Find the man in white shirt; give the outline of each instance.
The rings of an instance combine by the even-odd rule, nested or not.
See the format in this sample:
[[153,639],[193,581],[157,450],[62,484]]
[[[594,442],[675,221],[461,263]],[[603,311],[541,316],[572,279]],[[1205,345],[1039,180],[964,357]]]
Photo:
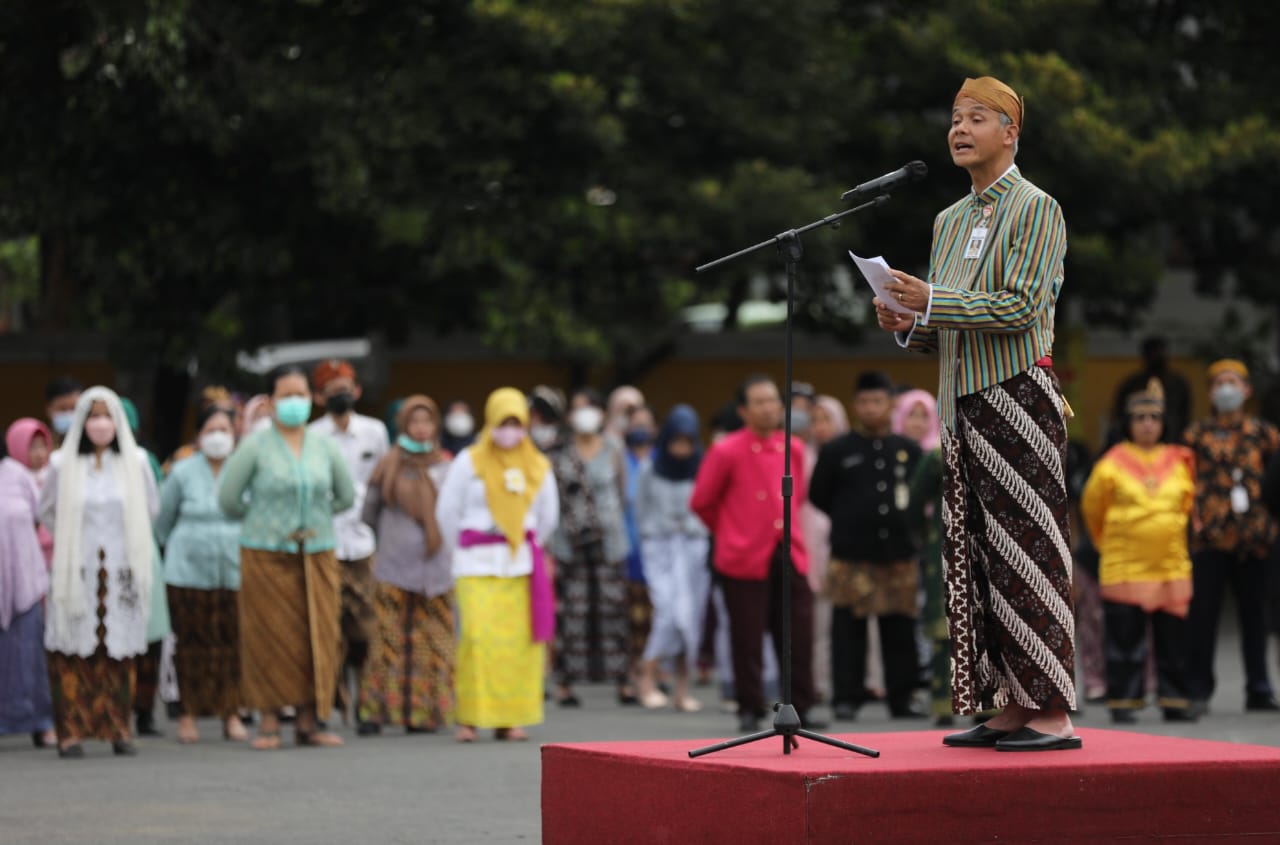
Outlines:
[[342,581],[341,621],[343,678],[339,686],[339,702],[344,708],[348,695],[346,670],[352,670],[357,691],[376,622],[373,609],[374,584],[372,566],[376,543],[372,529],[361,521],[361,514],[368,481],[379,460],[389,449],[389,435],[385,424],[378,419],[356,413],[354,407],[362,392],[353,367],[347,361],[327,360],[315,366],[312,379],[316,403],[325,409],[325,415],[309,425],[309,431],[334,438],[344,457],[356,488],[356,499],[352,508],[334,515],[336,553],[341,565]]

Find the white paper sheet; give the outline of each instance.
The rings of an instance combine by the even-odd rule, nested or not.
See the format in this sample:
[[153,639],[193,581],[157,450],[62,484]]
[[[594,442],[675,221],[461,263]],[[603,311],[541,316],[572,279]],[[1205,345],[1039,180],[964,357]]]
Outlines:
[[894,281],[894,277],[889,273],[889,266],[880,255],[869,259],[860,257],[849,251],[850,256],[878,298],[893,311],[904,314],[915,314],[912,310],[900,304],[896,298],[883,288],[885,284]]

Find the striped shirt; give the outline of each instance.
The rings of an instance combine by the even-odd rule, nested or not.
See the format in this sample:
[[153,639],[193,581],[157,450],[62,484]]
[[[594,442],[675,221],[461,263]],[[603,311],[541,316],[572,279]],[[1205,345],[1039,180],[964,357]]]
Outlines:
[[[899,344],[914,351],[937,352],[940,356],[939,414],[943,424],[956,430],[956,400],[1028,371],[1040,358],[1051,354],[1056,304],[1063,280],[1063,261],[1066,250],[1066,230],[1060,207],[1053,198],[1026,180],[1014,166],[982,193],[972,193],[939,214],[935,220],[929,275],[932,295],[928,309],[908,334],[898,334]],[[978,257],[966,257],[974,228],[985,223],[989,231]]]

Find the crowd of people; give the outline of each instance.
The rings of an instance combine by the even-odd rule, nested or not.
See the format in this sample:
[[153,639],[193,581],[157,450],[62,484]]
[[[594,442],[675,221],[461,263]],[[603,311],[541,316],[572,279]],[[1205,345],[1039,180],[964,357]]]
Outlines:
[[[120,755],[136,754],[135,736],[161,733],[152,711],[163,700],[181,743],[199,742],[197,718],[217,718],[224,737],[265,751],[280,748],[286,720],[298,745],[341,746],[330,725],[339,715],[365,737],[395,726],[411,734],[451,728],[457,741],[525,740],[547,706],[581,707],[580,684],[611,683],[620,705],[691,712],[703,707],[691,686],[713,678],[742,731],[757,729],[777,691],[784,611],[792,618],[791,699],[807,726],[822,701],[840,721],[881,700],[892,718],[954,721],[942,529],[944,498],[939,412],[932,393],[896,384],[878,370],[859,374],[848,397],[819,395],[804,383],[790,385],[793,440],[783,438],[783,392],[769,376],[752,376],[710,421],[684,403],[659,414],[633,386],[612,391],[498,388],[480,411],[416,394],[393,402],[384,420],[360,414],[361,384],[350,362],[275,371],[262,395],[244,397],[216,387],[203,392],[191,442],[161,462],[137,442],[137,409],[109,388],[60,379],[48,386],[48,420],[20,419],[8,426],[0,480],[0,734],[24,733],[66,758],[83,757],[85,741],[104,740]],[[1095,463],[1074,449],[1067,479],[1078,527],[1072,534],[1080,669],[1086,699],[1105,701],[1115,722],[1133,722],[1151,696],[1166,720],[1195,720],[1208,710],[1222,596],[1229,584],[1239,608],[1248,711],[1278,710],[1267,672],[1268,589],[1280,502],[1280,432],[1245,412],[1250,374],[1239,360],[1216,361],[1206,375],[1214,415],[1180,430],[1189,391],[1152,354],[1141,377],[1122,384],[1115,441]],[[783,467],[791,452],[791,545],[784,544]],[[783,579],[790,581],[790,607],[781,605]]]

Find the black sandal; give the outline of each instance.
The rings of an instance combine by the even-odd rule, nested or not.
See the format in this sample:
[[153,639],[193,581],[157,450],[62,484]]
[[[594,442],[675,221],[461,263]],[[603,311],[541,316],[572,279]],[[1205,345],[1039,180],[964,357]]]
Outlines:
[[65,759],[81,759],[85,757],[85,752],[81,743],[78,742],[64,748],[59,744],[58,751],[58,757]]

